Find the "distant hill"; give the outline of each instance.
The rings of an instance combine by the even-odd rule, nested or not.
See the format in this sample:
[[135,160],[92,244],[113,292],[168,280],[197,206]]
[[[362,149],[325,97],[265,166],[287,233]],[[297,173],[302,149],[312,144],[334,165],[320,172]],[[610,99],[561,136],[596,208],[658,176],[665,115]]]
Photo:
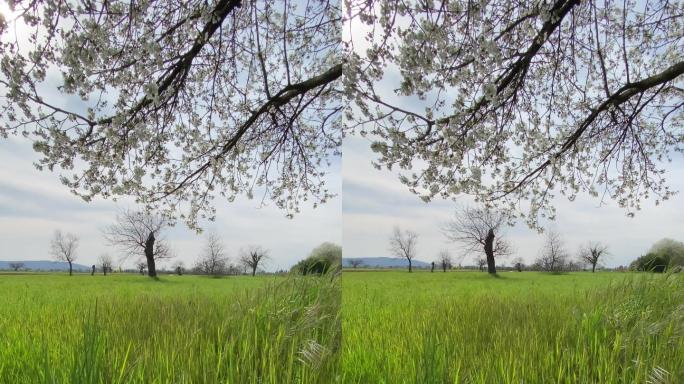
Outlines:
[[[35,261],[31,260],[29,261],[0,261],[0,270],[11,270],[9,263],[19,262],[24,264],[22,270],[45,271],[68,271],[69,267],[67,262],[44,260]],[[91,267],[79,264],[73,263],[73,271],[90,271]]]
[[[351,260],[361,260],[362,263],[361,267],[384,268],[408,268],[408,261],[403,258],[379,257],[365,257],[363,258],[343,258],[343,267],[351,267]],[[416,268],[429,268],[432,264],[419,260],[412,260],[412,266]]]

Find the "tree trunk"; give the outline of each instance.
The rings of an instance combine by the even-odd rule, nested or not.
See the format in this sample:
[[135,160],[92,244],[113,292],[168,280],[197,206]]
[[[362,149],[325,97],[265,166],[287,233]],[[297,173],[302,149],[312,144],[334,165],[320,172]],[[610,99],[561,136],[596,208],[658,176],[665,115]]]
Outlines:
[[72,262],[70,261],[68,261],[69,267],[69,275],[72,276]]
[[592,273],[594,273],[595,272],[596,264],[592,264]]
[[252,268],[252,276],[255,276],[257,267],[255,264]]
[[411,259],[408,259],[409,267],[409,273],[413,272],[412,271],[412,264]]
[[148,269],[148,276],[154,278],[157,276],[155,267],[154,252],[154,246],[155,240],[154,233],[150,233],[145,243],[145,255],[147,263]]
[[494,255],[494,251],[493,249],[495,236],[494,231],[490,229],[486,237],[485,241],[485,245],[484,247],[487,261],[488,273],[494,275],[496,274],[496,269]]

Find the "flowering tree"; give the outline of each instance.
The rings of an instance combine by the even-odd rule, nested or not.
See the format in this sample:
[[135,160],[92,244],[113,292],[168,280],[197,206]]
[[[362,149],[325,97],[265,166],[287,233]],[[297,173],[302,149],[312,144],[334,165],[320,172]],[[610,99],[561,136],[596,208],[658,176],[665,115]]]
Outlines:
[[537,226],[539,218],[556,216],[551,201],[556,192],[572,199],[581,192],[613,198],[632,215],[640,206],[642,199],[655,196],[657,203],[672,196],[663,175],[663,162],[682,153],[684,138],[684,36],[682,3],[662,0],[606,2],[570,0],[542,1],[375,1],[353,1],[349,11],[353,18],[349,65],[345,70],[345,88],[356,107],[348,113],[352,128],[373,138],[372,149],[380,155],[376,166],[407,170],[400,180],[427,201],[437,196],[448,198],[462,193],[474,195],[479,202],[524,216],[530,226]]
[[34,149],[41,155],[37,168],[60,169],[62,183],[87,201],[95,197],[134,196],[145,208],[183,219],[193,227],[201,217],[213,218],[215,211],[210,201],[217,195],[232,201],[238,194],[263,194],[262,202],[269,198],[290,215],[298,211],[300,200],[313,199],[315,205],[331,197],[322,179],[331,157],[338,155],[341,136],[338,116],[341,108],[334,81],[342,75],[338,54],[340,15],[337,3],[322,1],[228,0],[171,2],[159,0],[140,2],[118,1],[43,1],[10,2],[13,12],[0,18],[0,135],[22,134],[34,140]]

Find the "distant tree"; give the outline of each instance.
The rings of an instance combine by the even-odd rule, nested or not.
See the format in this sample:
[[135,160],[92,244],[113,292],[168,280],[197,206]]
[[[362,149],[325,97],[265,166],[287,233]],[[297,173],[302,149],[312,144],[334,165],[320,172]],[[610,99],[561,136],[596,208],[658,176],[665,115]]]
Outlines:
[[362,259],[351,259],[350,258],[349,263],[352,267],[352,268],[356,268],[363,265],[364,263]]
[[199,272],[209,275],[218,276],[226,273],[228,268],[228,259],[224,244],[216,233],[210,233],[206,235],[204,248],[196,263],[195,269]]
[[250,246],[246,249],[241,251],[240,261],[246,268],[251,269],[252,276],[256,276],[255,275],[260,264],[262,266],[264,262],[269,258],[267,250],[259,246]]
[[554,231],[549,231],[546,235],[544,245],[536,262],[539,268],[543,271],[555,273],[559,273],[563,271],[567,268],[568,257],[568,253],[565,248],[563,241],[559,233]]
[[488,269],[488,273],[492,274],[496,274],[496,257],[500,257],[508,255],[512,252],[511,248],[507,241],[502,238],[501,230],[506,223],[506,217],[503,213],[494,211],[484,208],[462,207],[457,209],[453,219],[443,226],[443,232],[450,241],[461,244],[464,248],[464,253],[469,253],[484,254]]
[[565,265],[565,270],[568,271],[581,271],[585,269],[586,263],[582,260],[581,259],[575,260],[568,258],[568,259]]
[[640,271],[647,271],[661,273],[666,271],[672,267],[679,268],[684,265],[684,243],[667,238],[659,241],[654,244],[646,255],[641,256],[630,264],[630,269]]
[[673,265],[680,266],[684,265],[684,243],[682,242],[667,238],[665,238],[660,240],[653,245],[649,251],[651,253],[662,255],[663,258],[667,260],[668,265]]
[[305,275],[312,274],[322,275],[332,270],[337,271],[341,270],[342,247],[333,243],[326,242],[313,249],[308,257],[294,265],[291,270],[297,273]]
[[126,209],[117,214],[117,222],[104,230],[104,235],[106,239],[111,245],[119,247],[127,255],[124,257],[136,256],[141,255],[145,257],[146,266],[148,274],[151,278],[156,278],[156,261],[167,259],[172,257],[170,249],[161,237],[162,232],[168,224],[167,220],[161,216]]
[[16,272],[23,268],[24,268],[25,264],[22,262],[10,262],[9,265],[10,268]]
[[69,275],[72,275],[73,268],[72,265],[76,258],[76,251],[78,247],[79,239],[76,235],[71,233],[63,234],[60,230],[56,230],[50,245],[51,248],[50,253],[56,260],[67,262],[69,266]]
[[523,272],[521,271],[525,268],[524,261],[522,258],[523,257],[517,257],[517,258],[513,260],[513,265],[515,269],[519,272]]
[[477,264],[480,271],[484,271],[484,268],[487,264],[487,259],[483,256],[477,256],[475,259],[476,264]]
[[146,261],[141,259],[136,263],[136,267],[141,275],[145,275],[145,272],[147,265]]
[[591,265],[592,271],[595,272],[596,267],[600,264],[602,260],[607,254],[607,245],[597,242],[591,242],[581,247],[579,254],[579,258],[581,261]]
[[107,254],[102,254],[99,258],[99,263],[104,275],[106,276],[107,272],[111,272],[113,263],[112,257]]
[[412,273],[412,261],[416,255],[416,246],[418,234],[410,230],[406,230],[402,232],[400,228],[396,225],[390,238],[390,252],[394,255],[398,257],[407,259],[408,263],[408,271]]
[[181,261],[177,261],[174,265],[174,270],[176,274],[180,276],[183,274],[184,268],[185,267],[183,262]]
[[452,257],[449,251],[445,249],[445,250],[440,251],[438,255],[438,261],[444,273],[445,271],[446,273],[447,269],[452,269],[452,264],[453,262]]

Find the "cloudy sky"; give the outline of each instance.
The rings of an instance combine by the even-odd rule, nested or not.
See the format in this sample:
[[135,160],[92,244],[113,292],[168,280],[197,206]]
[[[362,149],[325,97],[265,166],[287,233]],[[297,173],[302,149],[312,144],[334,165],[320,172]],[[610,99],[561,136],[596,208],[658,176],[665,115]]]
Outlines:
[[[119,210],[137,207],[130,201],[97,200],[87,203],[73,195],[59,181],[57,173],[36,170],[32,163],[38,159],[29,141],[21,137],[10,137],[6,139],[0,138],[0,260],[50,260],[49,247],[50,240],[57,229],[80,236],[77,263],[91,266],[102,253],[120,256],[115,249],[107,245],[102,235],[102,229],[113,223]],[[287,268],[308,255],[311,250],[322,242],[341,243],[341,160],[335,157],[327,179],[328,189],[339,196],[314,210],[306,201],[301,204],[301,212],[292,219],[285,218],[285,213],[271,204],[260,208],[261,199],[248,200],[245,196],[230,203],[217,197],[214,202],[217,209],[215,222],[199,223],[206,232],[214,232],[221,237],[233,262],[237,259],[241,248],[251,245],[260,245],[269,250],[271,259],[265,266],[269,271]],[[187,266],[192,266],[203,247],[204,238],[180,223],[169,229],[165,235],[176,257],[170,264],[180,260]],[[86,107],[78,96],[57,93],[53,86],[61,83],[61,74],[52,68],[47,71],[47,81],[37,89],[54,104],[71,111],[84,112]],[[26,27],[21,23],[15,25],[21,44],[28,44]],[[0,12],[10,20],[15,16],[4,2],[0,2]],[[133,265],[137,259],[129,258],[125,265]],[[5,93],[0,86],[0,95]]]
[[[50,240],[56,229],[75,233],[81,238],[77,263],[88,265],[94,264],[100,254],[107,252],[113,255],[118,255],[117,251],[105,243],[101,232],[102,228],[114,222],[117,211],[122,208],[136,208],[129,202],[121,201],[116,203],[102,199],[88,203],[73,195],[59,182],[57,174],[35,169],[32,164],[37,158],[28,141],[17,137],[0,140],[0,260],[50,260],[49,249]],[[260,245],[270,250],[271,259],[266,267],[270,270],[287,268],[307,255],[312,248],[325,241],[341,243],[341,197],[336,197],[326,204],[315,209],[306,204],[302,204],[302,213],[288,220],[283,212],[272,205],[259,208],[259,200],[237,199],[233,204],[216,198],[217,218],[214,223],[204,223],[204,229],[218,234],[223,240],[231,258],[235,260],[238,256],[240,248],[253,244]],[[181,260],[190,267],[203,247],[203,236],[189,230],[181,223],[167,231],[166,237],[177,256],[175,260]],[[330,174],[329,185],[334,193],[340,194],[340,162],[336,159]],[[137,260],[131,259],[128,266]]]
[[[458,244],[449,244],[439,228],[451,218],[457,204],[466,205],[472,201],[466,196],[455,201],[437,200],[426,204],[399,182],[396,173],[373,168],[369,160],[376,157],[370,149],[369,140],[356,136],[346,138],[343,147],[343,236],[345,257],[392,256],[388,249],[389,237],[394,225],[419,233],[417,258],[428,262],[436,259],[437,253],[443,249],[449,249],[453,255],[462,256]],[[681,193],[657,207],[652,201],[647,201],[633,219],[628,217],[612,200],[599,207],[599,200],[582,194],[573,203],[562,197],[556,198],[557,218],[554,222],[546,222],[545,227],[560,232],[567,248],[572,254],[576,254],[577,248],[587,241],[602,241],[609,246],[610,255],[607,264],[611,266],[625,265],[648,250],[655,241],[665,237],[684,240],[684,195],[684,160],[680,156],[668,169],[668,178],[671,186]],[[536,258],[545,236],[530,229],[522,222],[504,232],[516,251],[514,255],[500,261],[509,264],[512,259],[519,256],[530,262]],[[464,256],[462,265],[473,264],[472,256]]]
[[[449,249],[454,256],[463,257],[462,265],[473,264],[473,256],[463,256],[458,245],[448,243],[440,229],[453,215],[456,205],[467,205],[473,201],[468,197],[459,197],[456,201],[436,200],[426,204],[399,182],[397,172],[375,169],[370,162],[378,157],[370,150],[371,140],[352,135],[347,137],[343,145],[343,231],[344,255],[349,258],[362,257],[392,256],[388,249],[389,237],[395,225],[418,232],[418,259],[429,262],[435,260],[440,249]],[[580,194],[573,203],[561,196],[556,198],[557,217],[555,221],[542,223],[546,228],[560,232],[568,250],[575,256],[579,247],[588,241],[602,241],[608,245],[610,254],[606,264],[610,266],[626,265],[649,249],[655,241],[667,237],[684,241],[684,156],[675,153],[672,164],[668,164],[666,177],[672,189],[681,193],[657,207],[652,200],[643,202],[641,210],[631,219],[614,201],[607,201],[601,206],[599,199]],[[529,263],[537,257],[545,236],[529,228],[524,222],[504,230],[515,251],[514,255],[498,262],[510,264],[514,258],[520,256]],[[385,76],[375,89],[378,95],[386,101],[407,110],[423,113],[424,102],[413,96],[399,97],[394,91],[400,78],[397,69],[389,65],[385,70]],[[353,41],[353,48],[363,56],[369,45],[364,39],[370,30],[355,18],[343,31],[343,39]]]

